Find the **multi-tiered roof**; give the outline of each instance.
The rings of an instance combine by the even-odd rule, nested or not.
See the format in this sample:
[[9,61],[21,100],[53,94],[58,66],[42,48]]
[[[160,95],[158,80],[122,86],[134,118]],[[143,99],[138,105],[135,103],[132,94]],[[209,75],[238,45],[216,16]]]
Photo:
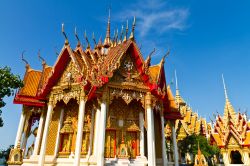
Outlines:
[[247,118],[246,113],[236,113],[230,101],[229,100],[226,87],[224,81],[224,77],[223,79],[224,88],[225,96],[225,101],[224,114],[223,116],[217,115],[216,117],[216,121],[215,121],[212,133],[212,137],[211,141],[221,148],[228,148],[228,144],[229,146],[236,145],[242,147],[248,147],[250,144],[250,125]]
[[26,72],[24,78],[24,87],[19,90],[14,99],[14,103],[22,104],[32,106],[44,106],[47,102],[49,93],[58,81],[64,70],[70,61],[72,61],[76,67],[77,75],[75,82],[81,85],[89,99],[95,97],[95,93],[97,89],[102,87],[109,82],[115,72],[121,65],[121,59],[128,53],[130,53],[133,59],[136,68],[144,85],[149,89],[151,93],[159,98],[163,101],[164,108],[167,116],[166,117],[170,119],[175,119],[180,117],[180,115],[176,108],[174,99],[171,93],[170,88],[166,86],[164,66],[165,59],[169,52],[163,57],[159,64],[155,65],[151,65],[151,53],[145,61],[135,41],[134,33],[136,22],[135,17],[133,22],[131,31],[129,36],[128,22],[126,28],[127,29],[121,31],[121,34],[115,33],[113,37],[110,36],[110,16],[109,16],[107,25],[106,36],[103,43],[101,39],[97,43],[93,34],[94,48],[91,48],[90,43],[85,32],[86,48],[83,47],[76,32],[75,35],[78,42],[76,47],[74,50],[70,45],[66,34],[64,31],[64,27],[62,24],[62,31],[65,38],[65,42],[61,51],[54,65],[49,67],[43,59],[43,69],[40,71],[32,69],[28,63],[26,63]]

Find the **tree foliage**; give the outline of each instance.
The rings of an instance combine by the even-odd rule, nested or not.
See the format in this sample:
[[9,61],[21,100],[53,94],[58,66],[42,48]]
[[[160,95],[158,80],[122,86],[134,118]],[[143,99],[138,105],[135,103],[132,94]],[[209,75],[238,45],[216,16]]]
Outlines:
[[14,145],[10,145],[7,149],[1,149],[0,152],[0,159],[4,158],[5,159],[5,163],[0,163],[0,166],[2,164],[6,164],[6,161],[8,161],[10,152],[13,147],[14,149]]
[[6,104],[3,100],[4,97],[7,96],[9,97],[10,96],[14,94],[14,90],[18,88],[23,86],[23,85],[22,81],[18,75],[14,75],[11,71],[10,67],[5,67],[1,68],[0,66],[0,127],[4,126],[3,125],[3,120],[1,116],[2,110],[1,112],[1,108],[5,106]]
[[180,147],[181,151],[186,153],[188,152],[194,155],[196,155],[198,151],[198,143],[200,147],[200,149],[201,151],[206,158],[213,157],[211,156],[219,154],[219,148],[217,146],[211,145],[210,145],[208,141],[204,136],[198,135],[192,135],[188,136],[181,142]]

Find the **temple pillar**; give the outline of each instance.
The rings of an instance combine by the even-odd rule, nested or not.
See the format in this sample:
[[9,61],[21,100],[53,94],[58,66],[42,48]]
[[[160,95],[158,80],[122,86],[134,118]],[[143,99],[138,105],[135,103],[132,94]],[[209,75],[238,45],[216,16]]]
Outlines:
[[164,124],[164,114],[162,110],[161,115],[161,129],[162,143],[162,161],[164,166],[167,166],[168,162],[167,160],[166,149],[165,135],[164,130],[165,129]]
[[20,144],[21,142],[21,140],[24,127],[26,116],[24,109],[22,110],[24,111],[22,111],[20,119],[17,133],[15,141],[15,146],[14,144],[15,148],[16,148],[19,142]]
[[229,159],[228,151],[222,149],[221,151],[223,158],[224,165],[229,165],[230,164]]
[[47,143],[47,138],[49,129],[49,125],[52,117],[53,107],[52,97],[51,99],[50,97],[49,101],[47,113],[44,129],[43,135],[41,148],[40,153],[38,164],[39,166],[43,166],[45,162],[45,155]]
[[250,164],[249,161],[249,155],[247,147],[246,149],[243,149],[242,154],[243,161],[244,165],[249,165]]
[[36,140],[35,142],[33,155],[38,155],[39,153],[39,147],[42,139],[43,125],[44,127],[45,116],[45,114],[46,116],[45,111],[42,111],[41,115],[40,116],[39,124],[38,129]]
[[144,118],[143,113],[141,110],[139,113],[139,120],[140,134],[140,156],[145,156],[144,143]]
[[172,135],[172,139],[174,150],[174,162],[175,166],[179,166],[179,160],[178,149],[176,137],[175,125],[175,121],[172,121],[171,126]]
[[82,144],[83,127],[84,123],[85,107],[86,101],[84,92],[82,95],[81,93],[80,101],[78,117],[78,124],[77,131],[76,142],[75,151],[74,166],[79,166],[80,164],[80,160]]
[[103,96],[101,104],[101,109],[100,120],[99,129],[100,133],[98,134],[99,140],[98,147],[97,164],[99,166],[103,166],[104,164],[104,148],[105,142],[106,126],[106,119],[107,105],[107,101],[106,103],[107,98],[107,94],[104,94],[107,92],[102,92],[104,93]]
[[94,116],[95,112],[93,108],[92,110],[91,119],[91,123],[90,136],[90,140],[88,149],[88,153],[87,156],[89,157],[92,153],[92,149],[93,145],[92,147],[93,142],[94,132]]
[[98,150],[99,136],[100,119],[100,116],[101,112],[100,114],[101,110],[98,108],[96,109],[95,122],[95,132],[94,136],[95,134],[94,138],[95,136],[94,141],[94,156],[97,157]]
[[57,133],[56,142],[54,153],[55,158],[57,155],[58,155],[60,142],[60,131],[62,127],[63,123],[64,115],[64,108],[62,108],[60,113],[60,117],[58,127]]
[[154,117],[151,100],[151,94],[152,93],[148,92],[145,98],[146,102],[146,106],[147,122],[147,136],[148,152],[148,165],[153,166],[157,165],[156,164],[155,153],[155,149],[154,128]]

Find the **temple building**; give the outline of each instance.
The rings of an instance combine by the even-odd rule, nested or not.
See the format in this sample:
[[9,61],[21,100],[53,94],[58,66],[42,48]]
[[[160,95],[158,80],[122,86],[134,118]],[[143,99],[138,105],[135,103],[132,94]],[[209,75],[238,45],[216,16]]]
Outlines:
[[[208,139],[210,138],[211,130],[211,124],[207,123],[206,119],[198,116],[198,113],[192,111],[192,109],[184,100],[180,94],[178,86],[177,76],[175,71],[176,89],[176,93],[175,100],[177,107],[178,107],[182,117],[182,119],[177,119],[174,127],[176,132],[176,136],[177,146],[180,146],[180,142],[188,136],[195,134],[196,135],[201,135],[207,138]],[[165,127],[165,133],[167,144],[167,154],[169,162],[174,160],[173,154],[173,150],[171,149],[171,145],[173,141],[169,125],[168,123]],[[178,149],[179,163],[183,163],[190,164],[194,161],[194,156],[191,154],[182,153],[178,147]]]
[[213,128],[211,135],[211,142],[212,144],[216,144],[220,149],[220,151],[222,155],[224,164],[226,165],[235,164],[239,164],[250,165],[249,154],[250,156],[250,124],[247,118],[246,113],[239,113],[241,112],[236,113],[232,105],[229,100],[223,76],[222,77],[224,86],[225,98],[224,116],[217,115],[214,123]]
[[[11,151],[8,163],[10,165],[72,165],[76,166],[83,165],[143,165],[156,166],[167,165],[166,150],[164,132],[164,123],[172,124],[172,136],[175,140],[175,120],[181,117],[170,89],[166,82],[164,66],[165,59],[169,52],[162,58],[159,64],[151,65],[151,53],[145,61],[134,38],[135,24],[135,17],[129,34],[128,24],[121,34],[115,33],[113,37],[110,36],[110,17],[109,15],[105,39],[97,42],[93,35],[94,47],[92,48],[85,32],[86,47],[82,45],[76,32],[75,35],[78,42],[75,48],[71,47],[62,25],[62,31],[65,38],[65,42],[54,65],[50,67],[40,55],[38,56],[42,61],[42,71],[34,70],[23,57],[26,64],[26,71],[24,77],[24,86],[15,94],[14,104],[22,104],[22,110],[14,147]],[[26,145],[31,136],[35,137],[33,142],[30,146]],[[178,165],[178,153],[175,154],[176,166]],[[178,145],[174,144],[175,153]]]

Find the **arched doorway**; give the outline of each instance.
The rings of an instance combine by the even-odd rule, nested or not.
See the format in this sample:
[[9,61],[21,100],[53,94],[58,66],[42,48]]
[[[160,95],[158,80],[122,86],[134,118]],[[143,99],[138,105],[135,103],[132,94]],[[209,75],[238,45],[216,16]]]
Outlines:
[[231,159],[231,164],[243,164],[242,159],[242,157],[239,151],[235,150],[237,151],[231,151],[230,157]]

